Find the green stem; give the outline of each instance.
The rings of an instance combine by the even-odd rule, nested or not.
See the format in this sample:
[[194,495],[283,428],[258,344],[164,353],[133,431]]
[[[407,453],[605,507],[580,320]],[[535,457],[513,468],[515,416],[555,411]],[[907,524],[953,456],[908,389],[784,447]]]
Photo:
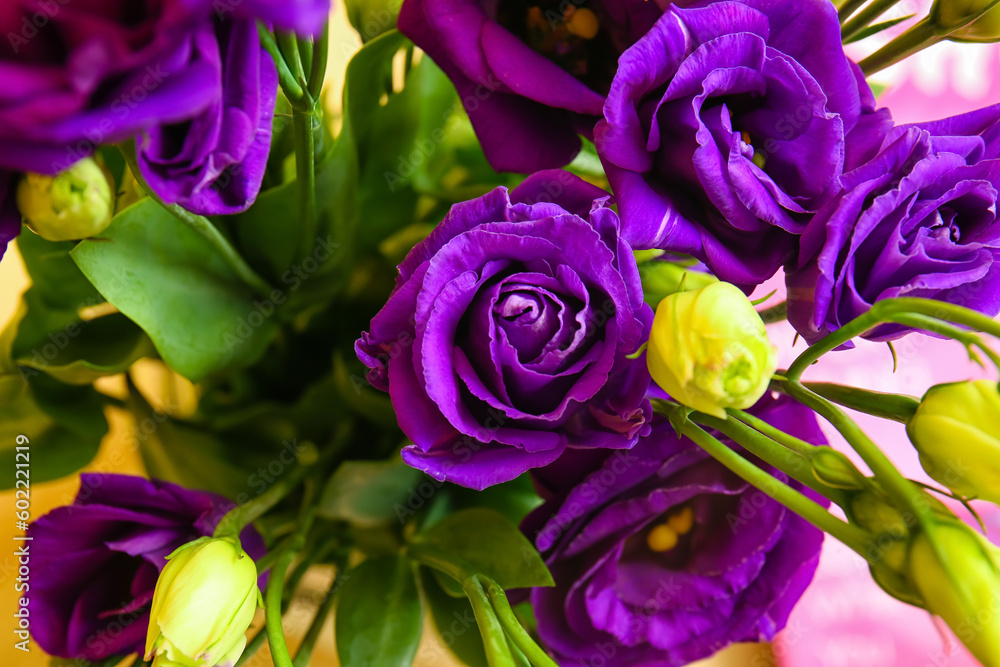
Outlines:
[[909,327],[943,335],[963,343],[972,355],[972,348],[977,347],[990,358],[991,362],[1000,370],[1000,357],[992,349],[985,345],[976,334],[957,327],[951,324],[929,316],[920,314],[899,314],[891,316],[892,321]]
[[278,31],[276,35],[277,45],[280,52],[289,69],[292,76],[299,87],[303,92],[301,102],[306,103],[311,107],[312,101],[307,92],[308,84],[303,63],[299,49],[299,41],[293,33]]
[[462,583],[462,587],[472,605],[475,617],[481,631],[487,660],[489,667],[509,667],[515,664],[514,660],[507,642],[507,637],[479,580],[477,575],[469,575]]
[[842,32],[842,40],[846,42],[869,26],[875,20],[899,2],[899,0],[874,0],[870,4],[843,25]]
[[487,586],[487,593],[498,618],[507,635],[530,662],[534,667],[558,667],[557,663],[547,654],[538,645],[523,627],[517,619],[502,588],[497,583],[485,579]]
[[821,530],[830,534],[864,557],[871,537],[866,531],[840,520],[814,501],[783,483],[741,456],[695,423],[687,421],[682,428],[682,433],[704,449],[714,458],[750,484],[808,521]]
[[924,492],[903,476],[876,444],[868,437],[855,421],[834,404],[809,390],[798,381],[790,381],[780,386],[782,390],[826,419],[840,432],[851,446],[864,460],[882,487],[898,507],[907,509],[915,516],[922,528],[930,532],[933,519],[933,513],[925,497]]
[[723,420],[698,413],[694,413],[689,417],[701,425],[719,431],[751,453],[773,467],[783,472],[827,499],[842,506],[847,502],[844,493],[823,484],[815,477],[809,458],[784,447],[777,441],[755,430],[741,421],[734,419]]
[[167,210],[178,219],[190,227],[211,245],[244,284],[251,288],[260,296],[269,296],[274,289],[250,267],[218,229],[205,217],[191,213],[177,204],[167,204],[150,187],[141,174],[136,157],[134,143],[130,141],[120,147],[123,156],[137,182],[151,199]]
[[[908,395],[879,392],[831,383],[802,383],[809,390],[828,400],[850,409],[877,417],[906,424],[912,417],[920,403],[919,399]],[[774,382],[781,383],[784,379],[776,378]]]
[[878,301],[869,311],[836,330],[806,349],[791,365],[785,375],[790,381],[798,381],[805,370],[824,355],[856,337],[874,329],[882,324],[894,322],[894,317],[901,315],[906,316],[916,314],[965,326],[1000,338],[1000,324],[982,314],[960,306],[936,300],[903,297]]
[[318,101],[325,81],[326,71],[328,60],[330,27],[328,22],[324,27],[323,32],[314,45],[312,62],[308,80],[308,89],[310,94],[314,100]]
[[769,423],[743,410],[729,409],[729,414],[735,418],[760,432],[798,454],[808,457],[812,454],[816,446],[789,434],[775,427]]
[[240,657],[233,667],[241,667],[252,659],[255,654],[259,651],[267,637],[266,626],[259,629],[249,641]]
[[272,657],[275,667],[294,667],[293,661],[290,655],[282,626],[282,600],[284,595],[285,579],[288,569],[304,545],[306,537],[315,517],[316,507],[313,502],[313,484],[307,484],[299,526],[271,572],[265,600],[265,614],[267,633]]
[[335,579],[319,607],[315,616],[302,642],[293,659],[293,667],[307,667],[314,647],[323,630],[325,621],[335,605],[338,591],[342,581],[342,573],[346,570],[347,560],[347,553],[337,559]]
[[269,54],[276,65],[280,86],[285,95],[292,104],[300,104],[304,98],[304,90],[296,81],[279,49],[274,36],[262,22],[258,22],[258,31],[262,45]]
[[299,465],[289,473],[277,480],[259,496],[235,508],[225,515],[216,527],[214,533],[215,538],[226,535],[238,535],[244,527],[261,517],[297,488],[313,468],[309,465]]
[[904,59],[945,39],[945,36],[938,35],[929,18],[925,18],[894,39],[885,46],[860,62],[859,65],[865,74],[869,76],[899,62]]
[[839,22],[843,25],[855,11],[863,5],[868,0],[847,0],[839,6],[838,11]]
[[311,255],[316,236],[316,185],[315,162],[315,136],[313,132],[314,112],[293,109],[293,126],[296,150],[296,180],[299,192],[299,208],[301,232],[300,243],[300,256],[305,257]]

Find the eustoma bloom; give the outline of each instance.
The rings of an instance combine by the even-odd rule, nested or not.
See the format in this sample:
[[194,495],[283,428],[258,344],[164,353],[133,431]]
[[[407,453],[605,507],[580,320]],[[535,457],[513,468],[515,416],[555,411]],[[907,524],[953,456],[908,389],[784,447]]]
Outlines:
[[[789,319],[803,337],[811,343],[867,311],[879,299],[904,296],[933,298],[971,308],[992,316],[1000,312],[1000,273],[995,266],[1000,255],[1000,227],[997,223],[997,202],[1000,180],[1000,105],[941,121],[894,128],[877,157],[843,176],[844,191],[817,214],[802,237],[799,261],[787,274]],[[910,330],[893,324],[881,327],[865,336],[877,340],[891,340]]]
[[[540,635],[562,667],[680,665],[699,660],[734,642],[771,640],[784,626],[791,610],[813,577],[824,534],[737,477],[688,439],[680,439],[665,419],[654,423],[653,432],[628,452],[613,453],[571,490],[559,493],[527,518],[523,528],[542,552],[556,582],[555,588],[536,588],[531,593]],[[812,412],[789,399],[766,397],[752,410],[762,419],[816,445],[825,441]],[[542,472],[546,480],[559,480],[564,458]],[[563,484],[582,478],[571,460]]]
[[568,446],[628,448],[646,428],[651,409],[644,396],[650,380],[643,361],[627,359],[647,337],[653,311],[644,302],[632,249],[620,238],[618,217],[607,205],[607,193],[563,171],[536,173],[511,193],[501,187],[478,199],[455,205],[435,231],[412,250],[399,268],[396,289],[356,346],[360,359],[373,369],[368,376],[373,385],[390,393],[402,431],[415,443],[402,451],[407,463],[439,478],[477,489],[515,478],[528,469],[552,463]]
[[836,9],[826,0],[743,0],[700,3],[691,7],[671,6],[644,37],[622,55],[594,140],[619,203],[626,239],[637,248],[661,248],[696,256],[721,279],[740,285],[753,285],[768,279],[794,251],[796,235],[802,232],[810,214],[836,193],[843,167],[879,145],[889,117],[874,111],[874,99],[859,70],[844,55]]
[[[294,2],[183,0],[99,0],[82,4],[59,0],[47,3],[5,2],[0,10],[0,32],[7,36],[0,45],[0,79],[6,92],[0,97],[0,168],[54,174],[102,145],[140,136],[140,155],[146,175],[165,174],[178,182],[164,195],[205,212],[227,212],[248,205],[258,189],[269,139],[276,80],[273,63],[261,49],[255,23],[260,17],[282,27],[318,31],[329,7],[329,0],[302,0]],[[220,191],[214,201],[199,194],[212,186]],[[239,172],[224,179],[226,169]]]
[[[28,533],[32,540],[32,576],[29,608],[34,639],[50,655],[96,661],[114,655],[142,652],[146,635],[152,599],[159,572],[167,564],[166,556],[189,541],[208,535],[233,503],[212,494],[186,489],[169,483],[132,476],[84,474],[75,504],[58,508],[31,524]],[[241,533],[243,546],[254,559],[264,555],[264,542],[252,526]]]
[[534,2],[519,0],[405,0],[400,14],[399,29],[433,58],[455,84],[489,161],[498,170],[529,172],[568,164],[580,149],[578,133],[591,134],[615,72],[618,56],[650,28],[668,2],[641,0],[542,0]]

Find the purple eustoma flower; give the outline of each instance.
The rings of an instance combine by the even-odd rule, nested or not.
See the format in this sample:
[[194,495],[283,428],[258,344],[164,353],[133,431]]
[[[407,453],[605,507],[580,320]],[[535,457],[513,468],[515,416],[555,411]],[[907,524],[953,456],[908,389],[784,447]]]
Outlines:
[[271,112],[276,89],[275,65],[261,51],[255,25],[260,17],[278,26],[319,31],[329,7],[328,0],[281,2],[236,0],[96,0],[87,2],[17,0],[0,5],[0,74],[0,168],[54,174],[102,146],[140,136],[146,175],[160,174],[175,185],[165,193],[180,204],[191,204],[204,213],[224,213],[247,206],[260,186],[264,161],[260,147],[269,141]]
[[501,187],[478,199],[455,205],[439,226],[401,264],[395,290],[357,344],[358,357],[371,368],[369,379],[375,387],[389,392],[402,430],[414,442],[402,451],[407,463],[437,478],[479,489],[512,479],[529,469],[551,463],[567,448],[629,448],[648,427],[650,407],[644,396],[650,380],[643,360],[626,359],[647,338],[653,311],[643,303],[640,280],[631,248],[619,237],[619,223],[605,192],[562,170],[537,173],[511,192]]
[[755,285],[771,277],[795,250],[796,235],[802,232],[810,214],[837,193],[844,163],[860,159],[878,145],[890,122],[887,113],[874,111],[874,98],[859,69],[844,56],[836,10],[828,0],[740,0],[697,3],[694,7],[670,6],[652,29],[623,54],[594,138],[619,205],[625,238],[637,248],[659,248],[689,254],[706,263],[719,278],[742,285]]
[[[235,504],[214,494],[188,489],[162,481],[118,474],[83,474],[75,503],[54,509],[29,526],[32,569],[29,600],[32,633],[39,646],[50,655],[96,661],[112,656],[143,651],[152,599],[157,578],[171,552],[189,541],[211,535],[217,523]],[[266,553],[263,540],[251,525],[240,534],[244,550],[255,559]]]
[[526,172],[562,166],[570,162],[582,147],[577,133],[591,135],[616,69],[617,57],[653,25],[667,2],[644,0],[405,0],[398,21],[399,29],[432,57],[455,85],[490,163],[498,170]]
[[[977,310],[992,317],[1000,311],[1000,225],[997,220],[998,193],[1000,189],[1000,105],[944,120],[894,128],[876,159],[844,175],[844,192],[818,212],[801,238],[800,262],[787,271],[789,319],[802,336],[812,343],[865,312],[880,299],[906,296],[938,299]],[[892,340],[912,330],[898,325],[880,327],[866,336],[875,340]]]
[[[670,424],[657,418],[652,433],[631,450],[613,453],[583,478],[573,452],[542,471],[549,482],[571,486],[528,516],[523,527],[544,556],[557,585],[531,590],[539,635],[562,667],[589,667],[596,664],[635,667],[685,665],[707,657],[733,642],[769,641],[784,627],[790,612],[814,575],[824,534],[737,477],[688,439],[679,439]],[[825,441],[812,412],[789,399],[765,397],[752,411],[775,426],[817,445]],[[779,480],[788,481],[780,472],[772,471]]]

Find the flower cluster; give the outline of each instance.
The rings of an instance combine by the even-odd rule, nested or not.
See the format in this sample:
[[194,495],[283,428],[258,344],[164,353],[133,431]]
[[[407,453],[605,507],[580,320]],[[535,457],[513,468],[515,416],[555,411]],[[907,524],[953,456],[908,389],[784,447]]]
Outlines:
[[[262,20],[282,28],[311,33],[321,30],[330,8],[330,0],[298,0],[278,3],[267,0],[180,0],[124,2],[105,0],[79,5],[62,0],[47,3],[11,2],[0,14],[0,32],[6,36],[0,46],[0,80],[8,92],[0,100],[0,169],[55,175],[104,145],[134,139],[140,172],[161,199],[203,214],[233,213],[249,207],[259,191],[270,146],[272,120],[278,81],[275,63],[261,45],[256,22]],[[0,189],[6,211],[12,204],[9,185]],[[5,249],[9,234],[6,222],[0,223],[0,241]]]

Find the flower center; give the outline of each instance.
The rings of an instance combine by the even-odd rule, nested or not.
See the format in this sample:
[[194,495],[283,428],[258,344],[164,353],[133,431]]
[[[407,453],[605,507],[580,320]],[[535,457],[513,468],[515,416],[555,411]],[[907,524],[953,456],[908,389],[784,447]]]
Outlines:
[[605,27],[599,8],[590,0],[499,0],[496,19],[528,46],[601,94],[608,92],[619,54],[613,45],[609,32]]
[[692,507],[686,506],[678,511],[672,512],[664,523],[654,526],[647,535],[647,545],[650,550],[656,553],[665,553],[674,549],[680,541],[681,536],[689,534],[695,525]]

